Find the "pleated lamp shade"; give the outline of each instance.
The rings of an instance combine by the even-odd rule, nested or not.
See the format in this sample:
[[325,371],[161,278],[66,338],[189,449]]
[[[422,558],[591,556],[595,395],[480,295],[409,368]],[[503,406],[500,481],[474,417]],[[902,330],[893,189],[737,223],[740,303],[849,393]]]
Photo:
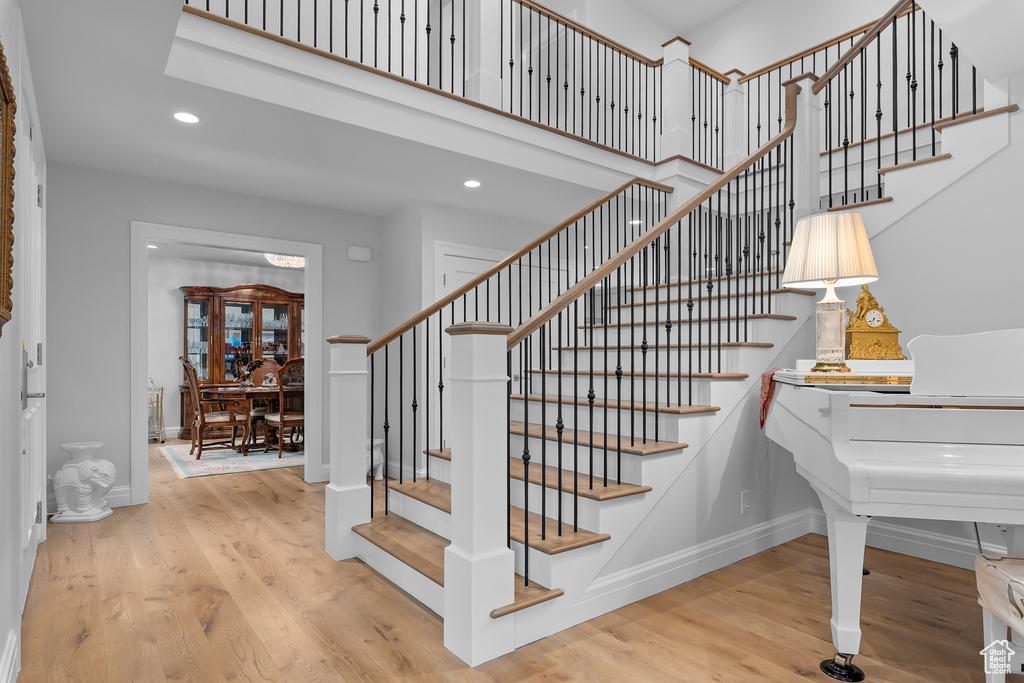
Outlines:
[[832,212],[805,217],[797,223],[782,280],[784,286],[824,288],[833,280],[835,286],[849,286],[865,284],[879,279],[861,215],[855,212]]

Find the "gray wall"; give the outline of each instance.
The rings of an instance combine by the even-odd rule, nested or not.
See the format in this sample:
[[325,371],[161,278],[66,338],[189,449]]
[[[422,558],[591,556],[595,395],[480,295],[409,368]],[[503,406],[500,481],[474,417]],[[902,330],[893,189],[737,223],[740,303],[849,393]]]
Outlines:
[[[130,341],[130,224],[132,220],[236,233],[243,247],[246,234],[287,238],[323,245],[325,303],[323,327],[325,335],[344,333],[375,335],[379,327],[376,309],[369,297],[357,295],[377,280],[378,262],[354,263],[346,257],[350,244],[379,248],[378,220],[366,216],[173,183],[56,162],[49,166],[47,316],[50,351],[49,388],[48,471],[54,471],[65,459],[58,444],[81,440],[98,440],[107,443],[105,454],[118,468],[117,487],[129,483]],[[307,353],[321,352],[328,368],[327,342],[310,340]],[[325,453],[329,443],[325,421],[323,441]],[[328,406],[327,382],[322,401]]]

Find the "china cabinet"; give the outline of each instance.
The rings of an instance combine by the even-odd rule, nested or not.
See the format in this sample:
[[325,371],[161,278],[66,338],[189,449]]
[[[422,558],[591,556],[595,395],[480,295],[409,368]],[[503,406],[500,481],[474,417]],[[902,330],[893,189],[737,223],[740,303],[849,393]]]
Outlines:
[[[180,288],[184,302],[184,354],[196,369],[200,388],[237,384],[240,369],[253,360],[272,359],[282,366],[289,359],[304,356],[303,294],[290,292],[268,285],[249,284],[230,287],[185,286]],[[188,417],[193,414],[189,393],[183,383],[180,402],[181,426],[178,436],[184,439],[192,438]]]

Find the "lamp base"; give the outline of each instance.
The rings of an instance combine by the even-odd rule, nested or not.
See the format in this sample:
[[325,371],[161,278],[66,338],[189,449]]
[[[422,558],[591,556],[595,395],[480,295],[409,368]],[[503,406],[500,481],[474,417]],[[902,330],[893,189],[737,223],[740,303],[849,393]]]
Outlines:
[[830,281],[824,298],[815,304],[816,312],[816,365],[812,368],[811,372],[852,372],[845,362],[844,314],[845,308],[845,302],[836,297],[833,285]]

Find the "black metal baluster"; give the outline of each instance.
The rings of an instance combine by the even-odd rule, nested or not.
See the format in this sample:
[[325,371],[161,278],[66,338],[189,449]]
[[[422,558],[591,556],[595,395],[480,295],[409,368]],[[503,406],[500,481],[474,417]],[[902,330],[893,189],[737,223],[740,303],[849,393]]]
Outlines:
[[917,63],[916,40],[917,36],[916,15],[916,2],[911,3],[911,13],[907,19],[911,28],[911,37],[908,46],[909,51],[908,62],[908,77],[910,77],[910,90],[909,94],[911,99],[909,116],[911,123],[912,161],[917,159],[917,91],[918,87],[917,72]]
[[390,482],[390,440],[389,435],[390,431],[389,412],[390,406],[389,393],[390,389],[389,372],[389,343],[384,346],[385,356],[384,403],[384,469],[385,511],[385,515],[388,515],[390,510],[389,502]]
[[896,18],[892,19],[892,105],[893,109],[892,116],[893,140],[894,144],[894,165],[898,165],[899,151],[898,110],[898,87],[897,64],[898,56],[897,37]]
[[[375,353],[369,356],[370,362],[370,375],[369,379],[370,387],[370,428],[371,450],[371,468],[370,485],[371,489],[370,504],[370,515],[372,520],[374,513],[374,502],[376,494],[376,484],[373,476],[372,447],[375,425]],[[383,464],[384,470],[384,474],[383,478],[385,487],[387,486],[387,476],[388,476],[386,464]]]
[[424,364],[425,375],[424,384],[425,412],[424,423],[425,431],[426,469],[426,479],[430,480],[430,396],[431,392],[430,375],[429,369],[430,365],[430,316],[425,321],[425,328],[424,339],[425,343]]
[[404,334],[399,337],[399,437],[398,441],[399,463],[399,484],[404,483],[404,450],[405,446],[404,437],[404,389],[405,385],[404,364]]

